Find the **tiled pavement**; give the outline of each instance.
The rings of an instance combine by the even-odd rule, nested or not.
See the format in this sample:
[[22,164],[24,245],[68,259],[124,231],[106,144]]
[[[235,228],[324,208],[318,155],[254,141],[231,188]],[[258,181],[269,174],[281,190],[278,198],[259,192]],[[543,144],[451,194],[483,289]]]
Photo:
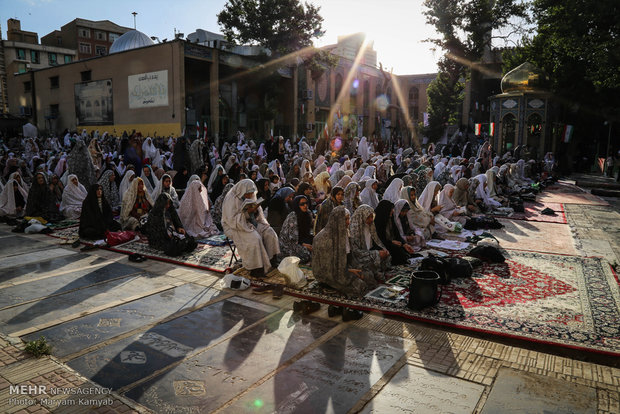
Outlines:
[[[146,323],[141,327],[113,336],[61,359],[53,356],[36,359],[25,354],[23,342],[17,336],[0,336],[0,411],[8,413],[77,413],[90,412],[115,413],[161,411],[172,409],[188,413],[193,407],[183,405],[187,398],[204,398],[203,410],[221,412],[260,411],[268,407],[283,412],[324,412],[333,408],[337,412],[409,412],[430,413],[453,412],[489,413],[522,412],[572,412],[620,413],[620,362],[610,357],[596,357],[508,340],[491,340],[483,335],[467,335],[455,330],[442,329],[425,324],[388,318],[378,314],[367,314],[359,321],[346,323],[329,317],[325,306],[308,320],[295,321],[291,311],[295,299],[287,295],[276,301],[269,295],[253,295],[250,291],[238,292],[223,291],[204,300],[185,304],[175,313]],[[66,364],[79,356],[97,355],[125,340],[184,315],[189,318],[197,311],[227,303],[235,296],[262,303],[267,316],[222,328],[226,334],[202,345],[146,379],[114,391],[102,388]],[[98,260],[92,266],[110,263],[126,264],[139,268],[151,275],[149,288],[120,297],[112,288],[104,293],[111,298],[90,309],[77,309],[69,314],[43,319],[39,327],[51,327],[63,322],[85,320],[88,316],[110,308],[164,289],[192,285],[219,290],[219,277],[214,274],[154,261],[136,264],[115,253],[96,250],[87,255]],[[572,206],[566,209],[569,222],[578,241],[576,246],[580,254],[604,254],[611,262],[618,252],[617,223],[618,212]],[[236,362],[217,370],[211,365],[205,391],[184,377],[183,388],[176,387],[185,365],[204,359],[210,363],[220,357]],[[29,256],[40,254],[40,260],[75,254],[78,250],[59,245],[59,240],[39,235],[27,236],[48,245]],[[141,405],[130,399],[142,385],[161,379],[162,385],[174,376],[174,393],[157,395],[147,392],[136,398],[147,405]],[[47,386],[46,390],[62,388],[86,390],[76,395],[41,395],[27,389],[25,395],[11,392],[10,385]],[[232,396],[214,406],[208,390],[237,380]],[[56,277],[52,269],[35,269],[27,275],[43,284],[47,277]],[[16,257],[9,254],[0,260],[0,269],[14,268]],[[0,289],[28,282],[15,277],[6,281],[0,276]],[[231,355],[233,344],[249,352],[250,358]],[[300,390],[288,389],[293,381],[287,380],[302,375]],[[269,357],[257,362],[265,353],[264,348],[277,354],[273,366]],[[299,343],[289,350],[294,335],[310,342]],[[367,354],[364,349],[378,349],[377,340],[388,348]],[[176,405],[155,399],[169,394]],[[602,223],[613,231],[596,232],[596,227]],[[2,225],[0,237],[12,237]],[[30,329],[21,329],[20,335],[38,333]],[[313,404],[305,407],[305,397]],[[315,375],[307,367],[318,370]],[[275,335],[271,340],[265,332]]]

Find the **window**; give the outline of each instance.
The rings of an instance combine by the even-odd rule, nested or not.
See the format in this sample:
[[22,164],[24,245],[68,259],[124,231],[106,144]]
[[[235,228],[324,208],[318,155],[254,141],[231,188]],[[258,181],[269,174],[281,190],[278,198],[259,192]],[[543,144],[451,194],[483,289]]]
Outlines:
[[37,64],[41,63],[40,62],[40,56],[39,51],[33,50],[30,51],[31,58],[31,62]]
[[62,38],[60,37],[55,38],[57,39],[57,44],[58,46],[62,46],[63,42],[62,44]]
[[95,33],[95,37],[97,40],[101,40],[105,41],[106,39],[106,34],[105,32],[97,31]]
[[54,66],[58,64],[57,59],[57,54],[55,53],[48,53],[48,59],[49,65]]
[[31,92],[32,88],[32,85],[30,81],[25,81],[27,82],[23,82],[24,88],[24,93],[28,93]]
[[64,62],[65,64],[73,62],[72,61],[73,57],[70,55],[65,55],[64,58]]
[[120,34],[114,33],[109,33],[109,41],[113,43],[114,41],[120,37]]
[[80,28],[79,31],[79,37],[86,38],[90,38],[90,29]]
[[58,76],[54,76],[49,78],[50,80],[50,87],[51,89],[55,89],[59,88],[59,78]]
[[24,73],[28,71],[28,67],[26,65],[28,64],[23,63],[19,63],[18,66],[18,73]]
[[415,102],[418,100],[419,96],[419,91],[417,87],[412,87],[409,91],[409,101],[411,101]]
[[79,51],[80,53],[89,54],[91,53],[91,45],[87,43],[81,43],[80,41],[79,46]]
[[105,56],[107,53],[107,48],[104,46],[95,45],[95,55],[98,56]]
[[84,82],[91,81],[92,76],[91,71],[92,70],[88,70],[86,71],[82,71],[81,74],[81,81]]
[[58,118],[59,112],[59,105],[57,104],[50,104],[49,109],[49,117],[54,119],[57,118]]
[[26,53],[25,49],[17,49],[16,51],[17,59],[20,60],[26,60]]

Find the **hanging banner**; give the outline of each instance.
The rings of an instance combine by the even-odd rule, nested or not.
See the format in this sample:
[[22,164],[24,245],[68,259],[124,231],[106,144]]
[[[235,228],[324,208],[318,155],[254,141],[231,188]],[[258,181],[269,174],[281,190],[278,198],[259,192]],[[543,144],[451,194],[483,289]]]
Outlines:
[[168,106],[168,70],[160,71],[128,76],[128,87],[129,109],[156,107],[163,106]]

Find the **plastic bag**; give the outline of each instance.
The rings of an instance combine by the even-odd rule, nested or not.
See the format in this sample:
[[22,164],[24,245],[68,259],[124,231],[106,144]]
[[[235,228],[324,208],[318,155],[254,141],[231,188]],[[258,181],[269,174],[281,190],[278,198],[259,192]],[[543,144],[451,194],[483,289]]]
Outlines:
[[43,230],[47,228],[45,225],[41,224],[41,222],[35,219],[31,219],[28,223],[29,223],[29,226],[24,229],[24,233],[33,234],[38,233]]
[[307,281],[306,277],[303,272],[299,268],[300,257],[293,256],[289,256],[282,260],[278,267],[278,271],[286,276],[287,280],[287,285],[293,287],[302,287],[306,285]]
[[250,287],[251,283],[249,279],[236,275],[229,273],[224,276],[220,281],[220,288],[227,288],[235,290],[244,290]]
[[120,244],[128,242],[134,239],[136,235],[136,233],[132,231],[128,231],[110,232],[109,231],[105,233],[105,237],[106,241],[109,246],[116,246]]

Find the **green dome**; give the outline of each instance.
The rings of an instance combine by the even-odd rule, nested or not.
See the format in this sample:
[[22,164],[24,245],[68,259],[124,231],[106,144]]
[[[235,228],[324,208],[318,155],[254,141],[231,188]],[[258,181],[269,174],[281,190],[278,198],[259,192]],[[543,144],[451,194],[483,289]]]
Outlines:
[[548,77],[544,71],[538,68],[529,62],[525,62],[509,72],[502,78],[501,87],[503,93],[514,92],[529,92],[546,90],[548,85]]

